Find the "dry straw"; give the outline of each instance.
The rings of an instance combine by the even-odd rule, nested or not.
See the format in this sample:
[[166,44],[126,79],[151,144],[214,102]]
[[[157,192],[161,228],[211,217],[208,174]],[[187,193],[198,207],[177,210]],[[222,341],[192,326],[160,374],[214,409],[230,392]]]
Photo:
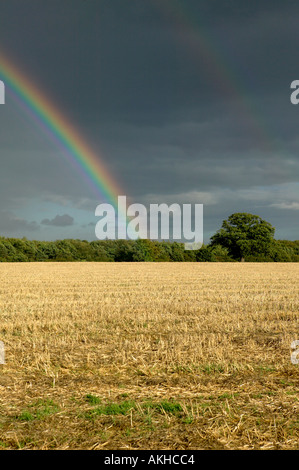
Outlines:
[[299,338],[299,324],[298,267],[295,263],[49,263],[1,263],[0,268],[0,339],[5,347],[5,364],[0,365],[0,446],[4,448],[45,449],[136,449],[249,449],[297,449],[299,431],[298,408],[299,365],[291,363],[291,343]]

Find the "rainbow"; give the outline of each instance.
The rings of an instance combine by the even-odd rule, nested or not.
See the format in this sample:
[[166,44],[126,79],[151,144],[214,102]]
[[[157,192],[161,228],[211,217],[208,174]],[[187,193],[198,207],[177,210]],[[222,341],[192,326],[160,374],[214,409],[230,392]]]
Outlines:
[[14,99],[48,136],[56,145],[68,161],[86,181],[97,196],[101,198],[98,202],[101,203],[103,199],[117,208],[118,195],[125,194],[118,184],[111,176],[104,164],[99,157],[88,145],[78,131],[61,112],[55,104],[42,92],[0,51],[0,77],[5,84],[6,90]]
[[267,152],[274,152],[282,149],[275,136],[275,133],[268,128],[265,120],[256,106],[241,77],[240,72],[236,69],[234,57],[225,49],[220,39],[217,38],[216,34],[211,34],[201,20],[200,16],[195,14],[188,2],[184,2],[179,0],[152,0],[156,7],[163,15],[167,21],[171,23],[175,31],[178,43],[185,44],[187,54],[189,53],[191,59],[197,62],[201,61],[209,75],[210,79],[214,82],[218,90],[230,97],[235,109],[236,113],[244,119],[247,127],[253,137],[255,143],[260,145],[261,149]]

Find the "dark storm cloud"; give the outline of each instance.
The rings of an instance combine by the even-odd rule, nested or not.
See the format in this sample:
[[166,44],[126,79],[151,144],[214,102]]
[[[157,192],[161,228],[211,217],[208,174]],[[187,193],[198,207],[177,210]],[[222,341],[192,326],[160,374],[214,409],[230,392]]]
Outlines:
[[9,236],[13,236],[13,234],[18,233],[19,235],[22,233],[27,232],[31,233],[39,230],[39,225],[34,221],[29,222],[22,218],[17,217],[12,213],[8,211],[0,211],[0,230],[2,235]]
[[[290,82],[299,78],[299,70],[297,65],[299,4],[295,1],[269,1],[173,0],[54,0],[42,2],[38,0],[0,2],[0,43],[8,56],[42,88],[77,126],[93,149],[102,157],[111,173],[121,184],[128,195],[141,201],[153,198],[203,198],[207,205],[205,224],[210,232],[218,228],[219,220],[235,208],[258,212],[289,225],[293,238],[297,226],[296,217],[299,200],[293,188],[299,177],[299,145],[298,132],[299,108],[290,104]],[[0,176],[0,207],[12,214],[19,204],[28,205],[31,200],[55,201],[58,213],[62,207],[86,208],[92,216],[97,199],[88,186],[46,138],[31,127],[31,121],[7,104],[0,108],[1,171]],[[42,220],[33,213],[30,220]]]
[[[184,109],[196,109],[206,104],[212,105],[222,97],[223,89],[220,85],[221,76],[210,75],[209,65],[202,53],[202,47],[207,48],[207,54],[211,53],[211,62],[215,50],[227,66],[235,70],[248,85],[253,84],[256,91],[265,92],[283,77],[282,64],[296,72],[293,58],[297,48],[293,40],[297,25],[295,18],[299,8],[292,2],[276,3],[252,2],[247,6],[240,6],[240,2],[201,2],[175,2],[177,13],[173,14],[172,2],[136,1],[59,1],[44,2],[34,1],[24,2],[12,0],[3,6],[1,31],[0,36],[23,67],[40,83],[73,115],[89,124],[96,116],[104,121],[130,120],[135,123],[152,122],[181,118]],[[17,33],[12,34],[10,24],[13,17]],[[191,31],[193,43],[187,41]],[[288,54],[283,53],[287,46]]]
[[69,214],[66,214],[62,215],[57,215],[52,219],[51,220],[47,219],[43,219],[41,223],[43,225],[59,227],[71,226],[74,222],[74,218],[68,215]]

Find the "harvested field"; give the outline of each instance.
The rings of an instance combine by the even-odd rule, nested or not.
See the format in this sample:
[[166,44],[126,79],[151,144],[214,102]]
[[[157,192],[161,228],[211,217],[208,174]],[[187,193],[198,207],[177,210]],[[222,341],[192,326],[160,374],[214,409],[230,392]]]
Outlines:
[[298,449],[299,427],[299,365],[291,362],[291,343],[299,338],[299,265],[295,263],[187,263],[0,263],[0,338],[5,348],[5,364],[0,365],[0,449],[253,449]]

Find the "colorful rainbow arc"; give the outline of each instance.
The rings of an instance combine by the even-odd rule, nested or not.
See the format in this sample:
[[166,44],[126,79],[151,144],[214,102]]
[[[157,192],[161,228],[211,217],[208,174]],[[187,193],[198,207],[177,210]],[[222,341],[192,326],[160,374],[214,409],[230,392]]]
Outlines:
[[230,96],[234,104],[235,110],[242,118],[246,120],[246,124],[251,131],[254,142],[267,152],[283,151],[274,134],[269,128],[261,113],[257,108],[244,83],[242,83],[242,78],[235,65],[235,59],[224,47],[220,40],[215,33],[210,33],[208,29],[203,23],[199,15],[196,15],[190,4],[181,0],[152,0],[158,10],[170,21],[174,28],[177,36],[177,40],[181,43],[185,43],[186,49],[191,56],[192,60],[203,62],[207,71],[219,90]]
[[59,148],[67,159],[88,182],[98,196],[105,199],[105,202],[111,203],[117,209],[118,195],[123,195],[124,193],[113,179],[100,159],[90,148],[79,133],[60,111],[56,105],[45,96],[19,69],[0,52],[0,77],[4,82],[10,93],[18,103],[31,117],[48,135]]

